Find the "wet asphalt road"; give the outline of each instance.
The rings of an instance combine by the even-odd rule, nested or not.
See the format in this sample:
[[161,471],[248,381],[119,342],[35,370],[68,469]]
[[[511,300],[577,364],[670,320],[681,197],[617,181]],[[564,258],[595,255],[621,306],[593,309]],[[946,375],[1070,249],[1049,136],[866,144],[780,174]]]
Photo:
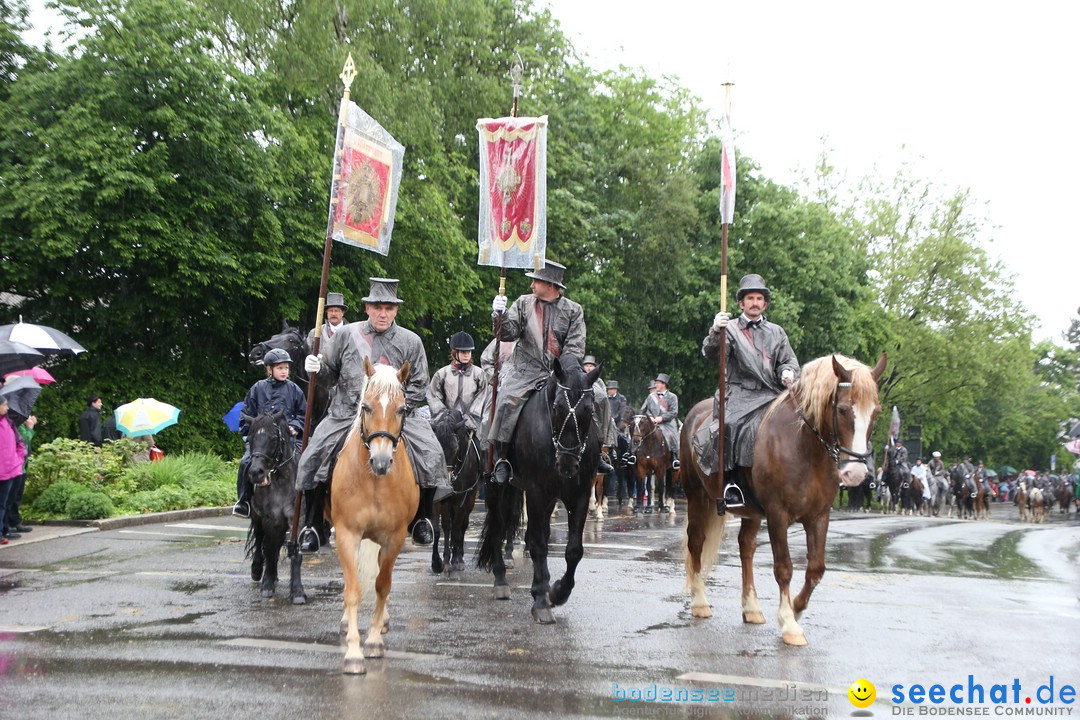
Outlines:
[[[992,522],[834,514],[829,534],[826,574],[802,620],[809,647],[783,646],[775,622],[777,596],[767,539],[763,533],[756,564],[758,591],[768,624],[754,627],[741,622],[735,524],[731,524],[707,590],[715,617],[692,619],[683,589],[682,541],[685,512],[681,504],[677,515],[619,516],[588,524],[577,586],[554,626],[537,626],[529,616],[531,567],[519,558],[511,576],[515,596],[508,603],[491,600],[491,577],[469,566],[461,583],[429,573],[430,550],[407,544],[395,570],[387,659],[367,661],[367,676],[342,676],[340,567],[327,550],[303,562],[308,605],[292,607],[282,585],[273,601],[260,598],[242,554],[246,522],[225,516],[93,532],[3,549],[0,563],[0,718],[373,717],[385,718],[588,717],[850,717],[855,709],[846,696],[848,686],[864,676],[877,687],[878,701],[865,714],[893,716],[892,685],[968,683],[1021,683],[1025,697],[1050,680],[1080,688],[1080,527],[1075,515],[1038,526],[1018,523],[1012,507],[995,507]],[[553,541],[565,540],[565,516],[555,519]],[[664,693],[700,698],[699,702],[663,702]],[[1058,703],[1047,707],[1080,715],[1080,706]],[[802,553],[802,530],[795,528],[791,546]],[[562,556],[553,556],[552,575],[562,574]],[[476,512],[468,548],[482,517]],[[372,605],[366,599],[360,617],[366,620]]]

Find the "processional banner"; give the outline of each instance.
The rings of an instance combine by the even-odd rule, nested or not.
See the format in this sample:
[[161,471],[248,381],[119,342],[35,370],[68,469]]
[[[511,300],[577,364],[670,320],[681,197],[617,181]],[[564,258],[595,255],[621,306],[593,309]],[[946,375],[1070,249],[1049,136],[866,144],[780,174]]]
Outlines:
[[547,115],[533,118],[508,117],[497,119],[478,119],[480,162],[479,245],[478,264],[503,267],[540,269],[544,264],[546,249],[546,151]]
[[402,172],[404,149],[382,126],[350,100],[341,110],[336,143],[327,234],[335,240],[374,251],[384,255],[388,254]]
[[722,121],[721,132],[722,145],[720,201],[721,223],[726,224],[732,224],[734,217],[734,213],[736,190],[736,159],[734,137],[729,115],[725,114]]

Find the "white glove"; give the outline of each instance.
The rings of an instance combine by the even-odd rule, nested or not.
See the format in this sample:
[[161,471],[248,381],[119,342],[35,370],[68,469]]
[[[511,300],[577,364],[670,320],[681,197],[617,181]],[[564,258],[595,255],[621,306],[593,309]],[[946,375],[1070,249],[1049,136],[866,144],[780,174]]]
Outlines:
[[785,387],[790,387],[793,383],[795,378],[793,370],[789,368],[785,368],[781,374],[781,380]]
[[322,358],[321,354],[318,356],[309,354],[305,359],[304,366],[305,371],[309,373],[317,373],[320,371],[322,362],[321,363]]
[[495,296],[492,303],[492,309],[494,313],[501,313],[505,311],[507,303],[507,296],[499,294]]
[[726,328],[730,321],[731,317],[730,313],[722,311],[715,315],[712,327],[712,331],[717,333],[721,332]]

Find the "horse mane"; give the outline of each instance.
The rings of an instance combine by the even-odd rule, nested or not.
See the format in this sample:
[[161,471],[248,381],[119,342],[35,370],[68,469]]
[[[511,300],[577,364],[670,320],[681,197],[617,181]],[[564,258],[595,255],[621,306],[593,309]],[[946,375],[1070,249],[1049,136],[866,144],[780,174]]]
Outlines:
[[382,364],[374,364],[375,373],[369,376],[365,375],[365,379],[360,392],[360,404],[357,409],[352,426],[348,434],[349,437],[360,428],[362,413],[360,409],[369,392],[375,392],[377,400],[387,403],[398,401],[404,399],[404,388],[397,375],[398,370],[390,365]]
[[[823,427],[834,402],[838,386],[838,382],[831,363],[834,356],[844,369],[852,372],[851,387],[854,405],[859,405],[876,400],[878,389],[870,368],[859,361],[842,355],[837,354],[822,357],[812,361],[803,366],[800,377],[793,389],[800,409],[812,426]],[[769,412],[784,399],[783,393],[773,404]]]

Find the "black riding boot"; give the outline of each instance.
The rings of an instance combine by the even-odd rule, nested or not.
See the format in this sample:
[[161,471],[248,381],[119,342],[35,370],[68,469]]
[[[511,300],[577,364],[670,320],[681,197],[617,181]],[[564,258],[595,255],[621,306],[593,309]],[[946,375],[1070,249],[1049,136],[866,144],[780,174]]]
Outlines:
[[434,542],[433,526],[431,518],[433,513],[433,500],[436,488],[421,488],[420,498],[416,514],[410,526],[410,530],[414,543],[421,545],[430,545]]
[[321,485],[312,490],[304,491],[304,510],[303,527],[298,536],[299,551],[303,554],[317,553],[320,546],[320,539],[317,528],[322,526],[321,512],[323,507],[322,496],[325,487]]
[[509,479],[512,473],[512,469],[509,462],[506,458],[509,450],[509,443],[495,441],[494,447],[496,458],[494,466],[493,481],[497,484],[505,484]]

